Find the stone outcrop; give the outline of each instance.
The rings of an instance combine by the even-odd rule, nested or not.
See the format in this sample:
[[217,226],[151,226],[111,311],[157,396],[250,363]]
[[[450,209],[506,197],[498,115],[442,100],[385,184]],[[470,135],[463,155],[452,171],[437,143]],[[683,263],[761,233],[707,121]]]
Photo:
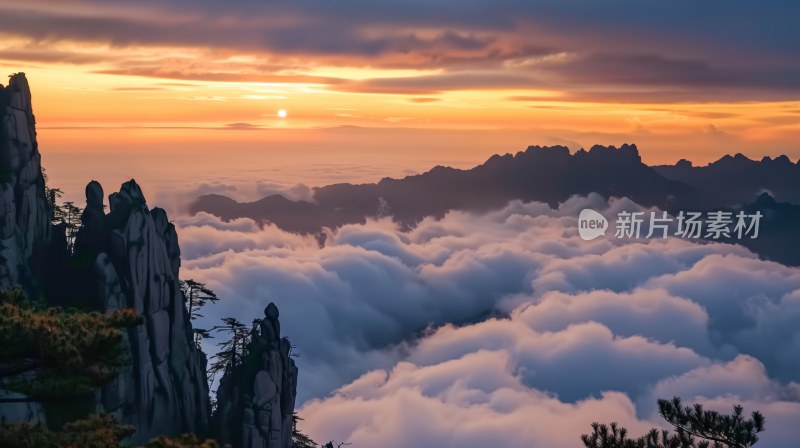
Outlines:
[[[22,287],[30,297],[39,298],[32,266],[41,255],[42,248],[47,245],[50,234],[50,212],[46,201],[40,155],[36,138],[34,115],[32,111],[30,90],[24,74],[11,75],[8,86],[0,85],[0,291],[6,291],[17,286]],[[36,403],[18,403],[6,405],[0,410],[0,416],[8,420],[42,420],[43,414],[41,406]],[[20,398],[20,395],[0,389],[0,396],[7,398]]]
[[[162,209],[149,210],[141,190],[134,181],[126,182],[120,191],[110,196],[110,214],[103,213],[103,188],[95,181],[86,186],[87,204],[82,216],[82,227],[76,239],[74,256],[67,251],[63,226],[52,225],[52,198],[47,197],[37,140],[29,86],[24,74],[11,75],[8,87],[0,86],[0,292],[20,285],[30,298],[50,304],[109,312],[122,307],[133,307],[143,316],[145,323],[127,331],[131,363],[117,378],[96,394],[96,410],[115,413],[124,422],[137,427],[132,443],[144,442],[159,434],[171,435],[190,432],[207,435],[210,412],[205,355],[192,343],[192,331],[178,282],[180,259],[177,235]],[[3,404],[0,415],[10,421],[46,421],[47,417],[38,403]],[[15,395],[0,390],[1,395]]]
[[144,319],[144,324],[126,331],[132,362],[116,379],[102,389],[98,404],[100,410],[115,413],[121,421],[136,426],[135,442],[144,442],[159,434],[201,433],[207,435],[210,409],[206,376],[206,357],[192,342],[192,329],[179,285],[180,253],[175,229],[162,209],[149,209],[139,186],[132,180],[122,185],[120,191],[109,196],[109,214],[103,212],[103,190],[99,183],[92,181],[86,188],[87,203],[81,218],[83,224],[75,240],[75,260],[91,261],[89,275],[82,275],[90,280],[90,293],[95,299],[95,306],[105,313],[121,308],[134,308]]
[[[125,330],[131,361],[116,378],[87,400],[90,408],[115,414],[122,423],[137,427],[130,443],[140,445],[159,435],[197,434],[206,437],[219,437],[235,447],[289,448],[291,444],[292,418],[296,393],[297,370],[291,357],[289,341],[280,337],[277,308],[272,304],[253,332],[245,362],[228,370],[221,383],[218,401],[221,411],[216,431],[212,431],[206,356],[193,342],[193,331],[179,283],[180,250],[176,231],[162,208],[148,208],[143,192],[134,180],[124,183],[119,191],[108,196],[109,213],[105,213],[103,187],[94,180],[86,186],[86,203],[72,253],[68,250],[64,224],[52,225],[53,198],[47,197],[37,140],[29,87],[24,74],[13,75],[7,88],[0,85],[0,292],[21,286],[30,298],[54,305],[106,312],[133,307],[143,318],[144,324]],[[8,421],[53,421],[38,403],[19,403],[0,406],[0,416]],[[0,397],[18,397],[0,388]]]
[[41,167],[41,158],[36,137],[35,122],[31,104],[31,93],[25,75],[21,73],[11,76],[7,87],[0,86],[0,290],[7,290],[20,284],[31,296],[34,292],[34,279],[31,271],[32,261],[49,237],[51,219],[47,200],[45,196],[44,179]]
[[227,370],[221,380],[217,393],[218,410],[214,423],[221,441],[242,448],[292,448],[292,421],[295,404],[298,371],[290,354],[291,345],[288,339],[280,337],[279,313],[277,307],[271,303],[265,310],[265,317],[254,324],[244,358],[241,364]]

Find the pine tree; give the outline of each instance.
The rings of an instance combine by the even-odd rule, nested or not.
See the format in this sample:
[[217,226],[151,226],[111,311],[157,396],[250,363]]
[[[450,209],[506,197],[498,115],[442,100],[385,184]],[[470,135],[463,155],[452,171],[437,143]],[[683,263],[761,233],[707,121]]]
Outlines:
[[[187,305],[189,317],[193,321],[200,317],[205,317],[198,311],[209,302],[216,303],[219,299],[215,293],[204,283],[198,282],[192,279],[180,280],[180,287]],[[200,328],[193,328],[194,338],[194,343],[199,350],[200,342],[204,339],[212,338],[211,334],[211,330]]]
[[[53,431],[40,424],[30,423],[20,423],[8,424],[4,422],[0,423],[0,446],[7,448],[118,448],[129,447],[123,440],[135,433],[135,427],[127,425],[121,425],[113,415],[107,414],[93,414],[85,418],[66,424],[60,431]],[[159,436],[151,440],[144,448],[220,448],[219,444],[212,440],[203,439],[191,434],[185,434],[174,437]]]
[[133,434],[135,430],[132,426],[120,425],[113,415],[105,414],[93,414],[83,419],[68,423],[59,431],[53,431],[40,424],[28,423],[0,424],[0,446],[8,448],[119,448],[122,440]]
[[674,433],[664,430],[653,429],[646,435],[636,439],[629,438],[627,430],[614,423],[610,425],[592,423],[593,433],[580,436],[586,448],[749,448],[758,442],[758,433],[764,431],[765,418],[758,411],[753,412],[750,419],[745,419],[742,413],[744,409],[738,405],[734,406],[733,414],[727,415],[714,411],[705,410],[700,404],[683,407],[679,397],[675,397],[671,400],[658,400],[659,414],[675,429]]
[[192,279],[180,280],[180,286],[185,298],[188,308],[189,315],[191,320],[194,320],[199,317],[203,317],[203,315],[199,314],[199,310],[208,302],[216,303],[219,299],[215,293],[204,283],[198,282]]
[[53,220],[57,223],[62,223],[65,225],[67,245],[71,254],[74,248],[75,239],[81,226],[81,219],[82,209],[69,200],[59,205],[54,203],[60,192],[59,189],[50,190],[53,212]]
[[113,379],[118,368],[126,365],[128,352],[124,337],[120,329],[140,324],[142,320],[133,309],[118,310],[108,315],[93,312],[89,313],[57,307],[45,307],[29,302],[18,289],[0,294],[0,379],[5,389],[25,395],[19,398],[1,398],[0,402],[46,402],[84,395]]
[[46,199],[50,210],[51,223],[55,225],[62,224],[65,226],[65,233],[67,241],[67,247],[71,254],[74,249],[75,239],[82,223],[81,222],[82,209],[70,201],[59,204],[59,200],[63,195],[63,191],[58,188],[50,188],[47,184],[49,179],[44,168],[42,168],[42,175],[45,183],[44,187]]
[[58,188],[50,188],[48,185],[49,179],[45,167],[41,167],[42,176],[45,184],[44,189],[50,212],[51,222],[52,224],[56,224],[60,223],[60,217],[58,220],[56,217],[56,210],[59,206],[58,205],[58,201],[63,195],[63,191]]
[[298,429],[297,425],[299,421],[304,420],[295,412],[292,416],[292,439],[294,448],[315,448],[320,446],[308,436],[303,433]]
[[176,437],[170,437],[160,436],[150,441],[146,447],[147,448],[219,448],[220,446],[216,441],[212,440],[203,439],[191,434],[186,434]]
[[208,369],[208,375],[209,383],[213,383],[216,374],[234,368],[242,363],[246,355],[246,349],[250,339],[250,335],[247,327],[236,319],[231,317],[222,318],[223,325],[215,326],[210,330],[229,335],[229,339],[219,343],[220,351],[211,358],[211,363]]

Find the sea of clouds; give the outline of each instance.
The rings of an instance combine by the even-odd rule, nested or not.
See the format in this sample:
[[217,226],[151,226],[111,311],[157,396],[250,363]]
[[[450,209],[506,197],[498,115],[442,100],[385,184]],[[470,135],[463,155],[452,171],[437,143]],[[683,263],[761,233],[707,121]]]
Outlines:
[[[613,234],[586,242],[577,236],[577,215],[587,207],[611,217],[621,210],[645,210],[626,199],[605,200],[595,194],[570,199],[555,210],[542,203],[513,202],[501,210],[482,214],[451,212],[441,219],[426,219],[411,231],[403,231],[388,218],[331,230],[322,248],[314,237],[295,235],[245,219],[225,222],[206,214],[176,218],[183,258],[182,277],[207,282],[223,300],[206,308],[199,326],[211,327],[219,317],[234,316],[245,322],[261,316],[269,301],[280,308],[282,329],[300,353],[299,413],[304,419],[301,428],[318,441],[348,441],[355,447],[521,447],[563,448],[581,446],[580,434],[589,432],[592,421],[619,422],[636,435],[662,423],[657,414],[656,399],[677,396],[728,412],[736,402],[766,415],[767,428],[759,445],[770,448],[795,447],[800,431],[800,270],[760,259],[741,246],[699,243],[678,239],[614,239]],[[212,339],[205,351],[215,351]]]

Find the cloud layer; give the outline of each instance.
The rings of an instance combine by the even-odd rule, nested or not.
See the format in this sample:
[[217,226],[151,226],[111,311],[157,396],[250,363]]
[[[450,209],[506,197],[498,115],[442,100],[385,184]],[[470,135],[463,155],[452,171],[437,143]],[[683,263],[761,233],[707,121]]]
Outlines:
[[440,220],[426,219],[414,230],[402,232],[389,220],[371,221],[330,232],[323,248],[312,238],[286,234],[272,227],[260,229],[247,219],[223,223],[206,214],[177,220],[184,257],[183,276],[208,282],[224,300],[206,310],[206,316],[235,315],[245,321],[259,315],[270,300],[279,304],[283,329],[300,351],[300,399],[305,431],[319,440],[347,440],[356,446],[573,447],[592,421],[620,421],[636,434],[660,423],[655,410],[655,399],[677,395],[728,411],[734,402],[765,413],[768,422],[763,445],[787,448],[800,432],[790,421],[800,418],[800,330],[796,330],[800,309],[800,270],[760,260],[742,247],[720,244],[697,244],[677,239],[655,240],[578,239],[576,217],[587,206],[613,217],[618,211],[641,209],[626,199],[606,201],[592,195],[569,200],[554,211],[543,204],[512,202],[504,209],[480,215],[452,212]]

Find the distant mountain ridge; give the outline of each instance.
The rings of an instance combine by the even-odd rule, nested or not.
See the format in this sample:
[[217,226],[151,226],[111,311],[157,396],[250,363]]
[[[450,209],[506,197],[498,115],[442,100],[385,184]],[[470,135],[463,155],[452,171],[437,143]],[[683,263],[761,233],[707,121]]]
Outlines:
[[722,241],[741,244],[763,258],[793,266],[800,266],[800,235],[797,230],[800,229],[800,205],[784,202],[779,202],[767,193],[763,193],[753,201],[728,210],[735,212],[741,210],[751,215],[759,211],[763,216],[760,223],[761,230],[758,237],[754,239],[746,238],[739,240],[734,238],[722,239]]
[[534,146],[516,154],[495,155],[479,166],[466,170],[437,166],[427,172],[399,179],[385,178],[375,184],[336,184],[314,189],[314,202],[289,200],[279,195],[273,195],[254,202],[241,203],[225,196],[213,194],[201,196],[190,205],[190,213],[207,212],[228,220],[244,217],[252,218],[260,223],[272,223],[285,230],[306,233],[317,233],[324,227],[334,228],[345,224],[362,222],[385,211],[403,225],[410,226],[427,216],[442,216],[449,210],[485,211],[501,207],[511,200],[540,201],[555,205],[573,196],[596,192],[604,196],[627,196],[641,204],[671,209],[679,205],[696,205],[697,192],[686,183],[666,178],[642,163],[636,146],[626,144],[618,148],[597,146],[571,154],[565,146],[542,147]]
[[227,220],[246,217],[261,223],[272,223],[285,230],[304,233],[317,233],[324,227],[335,228],[345,224],[363,222],[366,218],[387,213],[405,226],[410,226],[427,216],[441,216],[450,210],[484,211],[501,207],[511,200],[542,201],[554,206],[572,196],[595,192],[605,197],[627,197],[640,204],[668,210],[729,207],[754,201],[760,193],[768,192],[777,200],[800,205],[800,164],[792,162],[785,156],[754,161],[740,154],[724,157],[704,167],[695,167],[684,159],[676,164],[650,167],[642,163],[636,145],[625,144],[620,147],[595,145],[588,152],[582,149],[572,154],[563,146],[532,146],[517,154],[494,155],[482,164],[467,170],[438,166],[424,173],[399,179],[386,178],[374,184],[335,184],[314,189],[313,202],[290,200],[280,195],[273,195],[254,202],[238,202],[226,196],[214,194],[201,196],[190,205],[190,213],[207,212]]
[[737,154],[733,156],[727,155],[708,165],[695,167],[692,163],[684,159],[673,165],[653,166],[654,170],[663,177],[690,185],[701,193],[705,201],[719,205],[726,204],[728,205],[751,201],[762,192],[766,191],[777,200],[800,204],[800,160],[794,164],[787,156],[782,155],[775,158],[765,157],[758,161],[752,160],[741,154]]
[[765,258],[800,266],[800,259],[793,248],[800,247],[800,237],[790,230],[800,227],[800,162],[792,163],[787,156],[752,160],[740,154],[725,156],[709,165],[696,167],[684,159],[675,164],[650,167],[644,164],[635,145],[625,144],[620,147],[595,145],[588,152],[582,149],[572,154],[563,146],[532,146],[516,154],[494,155],[482,164],[467,170],[438,166],[424,173],[399,179],[386,178],[374,184],[336,184],[314,189],[313,201],[292,201],[280,195],[272,195],[256,201],[242,203],[225,196],[213,194],[201,196],[190,205],[190,213],[207,212],[226,220],[250,218],[261,224],[272,223],[284,230],[320,236],[323,228],[333,228],[352,223],[363,223],[369,217],[390,216],[408,229],[427,216],[441,217],[450,210],[482,212],[502,207],[512,200],[539,201],[555,206],[574,195],[584,195],[594,192],[606,197],[627,197],[644,206],[655,206],[668,211],[754,210],[759,206],[767,213],[765,233],[758,240],[728,241],[745,245]]

